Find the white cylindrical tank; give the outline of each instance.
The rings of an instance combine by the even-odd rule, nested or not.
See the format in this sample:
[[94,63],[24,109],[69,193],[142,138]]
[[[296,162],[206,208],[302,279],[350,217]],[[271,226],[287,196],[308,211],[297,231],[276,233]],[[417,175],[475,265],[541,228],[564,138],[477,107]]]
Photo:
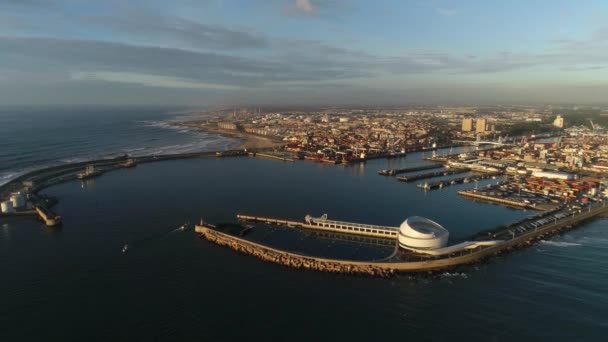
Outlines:
[[21,208],[25,206],[26,202],[25,195],[20,192],[12,194],[10,199],[14,208]]
[[439,224],[429,219],[421,217],[415,216],[407,218],[400,226],[398,239],[399,244],[402,248],[414,250],[419,249],[436,249],[445,247],[447,244],[449,236],[449,232]]
[[12,201],[3,201],[0,205],[2,214],[3,213],[10,213],[14,212],[13,205]]

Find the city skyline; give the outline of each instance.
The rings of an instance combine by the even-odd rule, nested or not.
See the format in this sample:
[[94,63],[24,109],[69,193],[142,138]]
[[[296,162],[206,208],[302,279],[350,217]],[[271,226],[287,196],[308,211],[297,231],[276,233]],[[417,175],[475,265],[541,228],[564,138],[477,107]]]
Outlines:
[[585,1],[585,6],[565,1],[513,2],[506,6],[478,1],[388,1],[384,2],[291,0],[279,1],[181,1],[169,4],[157,1],[85,3],[74,1],[30,0],[26,1],[0,0],[0,103],[8,104],[117,104],[223,105],[237,103],[286,105],[363,104],[557,103],[602,103],[607,89],[608,27],[603,20],[608,12],[608,4],[597,1]]

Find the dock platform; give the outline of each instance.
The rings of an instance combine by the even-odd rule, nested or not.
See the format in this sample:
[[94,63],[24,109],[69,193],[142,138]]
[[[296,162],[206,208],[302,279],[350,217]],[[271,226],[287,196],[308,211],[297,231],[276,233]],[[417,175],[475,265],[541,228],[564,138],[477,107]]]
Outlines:
[[433,178],[438,177],[458,174],[465,173],[471,171],[470,169],[462,168],[457,169],[447,169],[442,171],[438,171],[427,173],[413,175],[407,176],[401,176],[397,177],[398,180],[404,182],[410,182],[422,179]]
[[420,183],[416,186],[425,190],[432,190],[441,189],[453,185],[467,183],[499,176],[503,174],[501,171],[496,173],[487,173],[479,174],[471,176],[462,177],[429,183],[430,182]]
[[387,176],[393,176],[398,174],[411,172],[427,170],[434,169],[443,168],[444,166],[440,164],[431,164],[429,165],[424,165],[420,166],[410,167],[395,169],[387,169],[378,171],[379,176],[380,175]]
[[328,220],[326,214],[319,218],[315,218],[307,215],[304,221],[298,221],[267,217],[237,214],[237,220],[259,222],[263,223],[286,226],[292,228],[299,228],[320,230],[364,236],[373,237],[377,237],[389,239],[396,239],[398,235],[398,227],[383,226]]

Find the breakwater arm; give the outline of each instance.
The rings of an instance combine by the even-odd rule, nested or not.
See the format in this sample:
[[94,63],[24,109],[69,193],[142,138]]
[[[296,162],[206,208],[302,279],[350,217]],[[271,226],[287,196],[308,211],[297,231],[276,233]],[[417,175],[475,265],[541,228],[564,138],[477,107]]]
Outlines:
[[608,213],[608,208],[602,203],[588,208],[588,209],[521,234],[515,235],[510,239],[497,244],[478,244],[475,248],[460,250],[454,253],[435,257],[418,256],[417,261],[354,261],[314,257],[285,251],[250,241],[203,226],[197,225],[194,230],[207,240],[222,246],[228,247],[240,253],[254,256],[264,261],[271,262],[285,266],[300,269],[306,269],[334,273],[354,274],[385,277],[404,272],[422,272],[446,270],[461,265],[475,263],[481,260],[513,250],[529,246],[532,242],[555,234],[565,229],[570,229],[579,223],[597,216]]

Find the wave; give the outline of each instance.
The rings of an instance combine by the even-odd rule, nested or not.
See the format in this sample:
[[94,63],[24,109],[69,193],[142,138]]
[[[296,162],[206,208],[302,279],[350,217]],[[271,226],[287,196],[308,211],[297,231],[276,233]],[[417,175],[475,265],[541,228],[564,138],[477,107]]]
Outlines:
[[447,272],[445,272],[439,275],[440,278],[460,278],[467,279],[468,277],[468,275],[466,273],[462,272],[451,272],[453,273]]
[[[15,163],[13,168],[0,170],[0,186],[25,173],[48,167],[100,159],[110,159],[127,154],[133,157],[138,157],[148,155],[161,155],[223,150],[235,148],[240,145],[240,140],[202,132],[194,128],[173,125],[172,123],[187,118],[183,115],[181,117],[159,121],[150,120],[132,121],[147,127],[154,127],[164,129],[179,134],[180,139],[170,135],[164,136],[157,133],[143,130],[139,134],[149,138],[144,141],[136,139],[114,142],[105,147],[105,151],[99,151],[100,146],[95,147],[99,150],[86,152],[86,148],[69,151],[61,148],[63,156],[59,155],[51,158],[41,159],[44,153],[36,151],[35,155],[29,156],[23,162]],[[175,143],[172,144],[160,145],[163,141]],[[198,116],[187,117],[193,119]]]
[[93,153],[76,157],[64,158],[60,158],[55,161],[51,161],[44,163],[37,162],[35,167],[25,167],[17,169],[11,169],[0,173],[0,185],[6,184],[13,179],[25,173],[53,166],[83,162],[90,160],[105,159],[110,159],[127,154],[130,156],[135,157],[150,155],[161,155],[176,154],[208,151],[230,149],[238,146],[238,141],[229,138],[204,136],[206,137],[187,143],[145,147],[139,147],[124,149],[109,153]]
[[578,246],[582,246],[582,244],[580,243],[567,242],[559,241],[553,241],[541,240],[540,243],[544,245],[560,247],[567,247]]

